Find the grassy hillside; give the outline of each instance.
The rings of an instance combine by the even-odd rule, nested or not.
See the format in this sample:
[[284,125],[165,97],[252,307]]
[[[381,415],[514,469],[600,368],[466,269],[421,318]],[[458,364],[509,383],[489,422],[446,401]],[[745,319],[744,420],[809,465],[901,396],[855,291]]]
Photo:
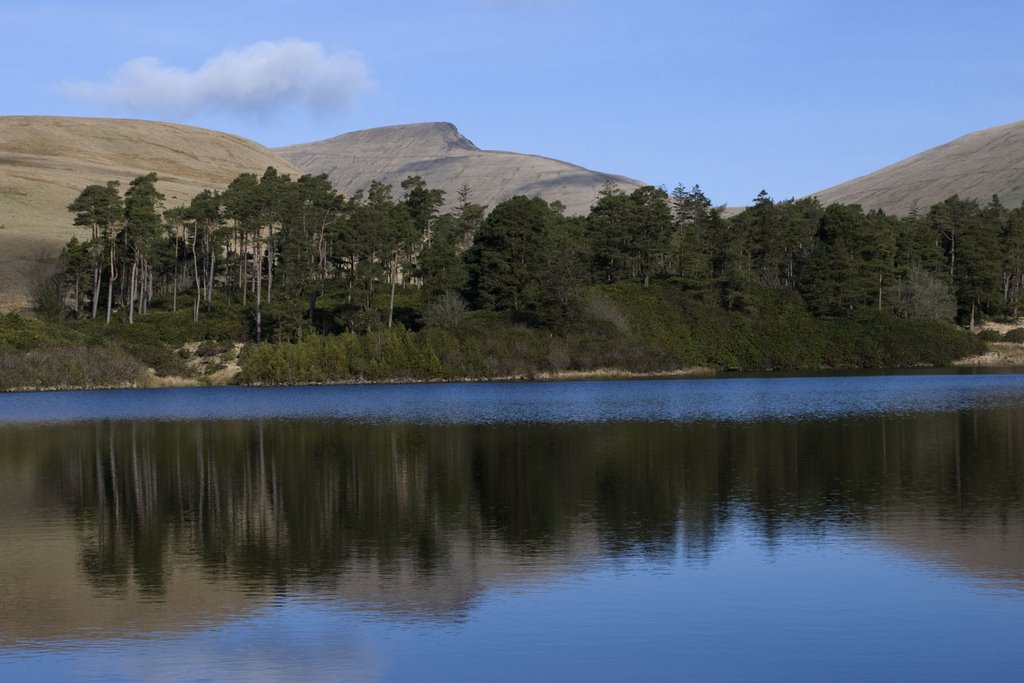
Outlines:
[[973,199],[985,204],[995,193],[1006,207],[1018,207],[1024,199],[1024,120],[1015,123],[974,132],[945,144],[925,151],[877,171],[816,193],[822,203],[860,204],[866,209],[882,209],[889,213],[904,215],[916,208],[923,211],[955,194],[965,199]]
[[72,235],[89,236],[74,226],[66,207],[88,184],[102,184],[115,178],[125,186],[133,177],[156,171],[167,207],[183,204],[203,189],[224,187],[241,172],[260,172],[273,165],[282,172],[301,176],[301,171],[255,142],[224,133],[175,124],[132,120],[52,117],[0,116],[0,310],[26,306],[33,283],[40,272],[49,269],[61,247]]

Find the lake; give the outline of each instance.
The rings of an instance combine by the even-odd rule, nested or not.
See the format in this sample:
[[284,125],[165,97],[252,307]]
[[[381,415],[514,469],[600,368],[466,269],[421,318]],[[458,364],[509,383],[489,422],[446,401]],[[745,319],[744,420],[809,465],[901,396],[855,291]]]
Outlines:
[[1024,658],[1024,374],[921,374],[863,376],[763,377],[643,381],[104,391],[0,395],[0,680],[366,680],[1021,681]]

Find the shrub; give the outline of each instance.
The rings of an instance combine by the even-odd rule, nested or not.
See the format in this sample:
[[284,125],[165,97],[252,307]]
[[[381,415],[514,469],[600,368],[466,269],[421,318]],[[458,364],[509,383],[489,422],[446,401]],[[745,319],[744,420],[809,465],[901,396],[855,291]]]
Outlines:
[[46,346],[26,351],[10,350],[0,351],[0,390],[7,391],[22,388],[84,388],[135,385],[141,383],[146,374],[145,369],[138,361],[119,350],[99,347],[63,346]]
[[1024,343],[1024,327],[1008,330],[1003,337],[1004,341],[1015,343]]
[[456,293],[450,291],[444,293],[440,298],[428,305],[423,317],[423,321],[427,326],[450,330],[456,330],[464,323],[468,315],[468,306],[465,300]]

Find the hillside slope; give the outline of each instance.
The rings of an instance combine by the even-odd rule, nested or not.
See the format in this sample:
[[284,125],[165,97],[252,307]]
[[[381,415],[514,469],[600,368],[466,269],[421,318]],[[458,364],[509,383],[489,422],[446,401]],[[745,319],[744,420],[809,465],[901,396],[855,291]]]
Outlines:
[[273,150],[308,173],[326,173],[336,188],[347,195],[366,189],[374,179],[394,186],[396,196],[401,196],[400,182],[412,174],[422,176],[429,186],[445,190],[448,202],[454,201],[460,187],[466,183],[472,190],[472,201],[492,207],[503,200],[516,195],[539,196],[549,201],[561,201],[570,215],[587,214],[601,188],[607,183],[614,183],[626,192],[645,184],[622,176],[597,172],[550,158],[509,152],[481,150],[449,123],[420,123],[368,129],[349,133],[325,140],[277,148]]
[[0,309],[25,306],[34,280],[49,267],[61,247],[72,235],[87,236],[73,225],[67,206],[86,185],[118,179],[124,189],[133,177],[155,171],[160,179],[157,187],[166,195],[166,207],[184,203],[203,189],[224,187],[241,172],[261,172],[273,165],[283,172],[301,176],[301,171],[255,142],[220,132],[167,123],[133,120],[26,116],[0,116],[0,304]]
[[863,205],[867,209],[882,209],[889,213],[905,214],[916,208],[922,211],[954,194],[986,203],[997,193],[1004,205],[1014,207],[1024,202],[1024,121],[1015,123],[974,132],[945,144],[928,150],[872,173],[815,193],[824,204],[835,202]]

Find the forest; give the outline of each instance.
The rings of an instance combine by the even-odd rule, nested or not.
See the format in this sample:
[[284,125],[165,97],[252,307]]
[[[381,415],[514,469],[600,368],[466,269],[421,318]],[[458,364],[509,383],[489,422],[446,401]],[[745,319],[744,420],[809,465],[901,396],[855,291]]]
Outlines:
[[517,195],[488,208],[474,203],[467,185],[452,199],[413,175],[396,188],[377,182],[353,197],[340,196],[324,176],[288,177],[269,167],[264,174],[241,174],[223,191],[203,191],[184,206],[165,208],[155,173],[135,178],[123,191],[117,182],[86,187],[68,207],[70,220],[83,233],[67,242],[54,275],[42,280],[35,297],[40,320],[0,322],[0,342],[26,350],[54,347],[101,349],[113,357],[121,352],[164,375],[196,374],[190,355],[220,356],[239,347],[240,382],[258,383],[507,377],[605,369],[648,373],[700,366],[718,369],[767,370],[944,364],[979,350],[982,342],[970,333],[985,318],[1017,319],[1024,269],[1024,209],[954,197],[901,218],[853,205],[822,205],[814,198],[776,201],[762,191],[747,209],[730,216],[698,187],[642,187],[628,194],[605,186],[587,216],[566,216],[559,204]]

